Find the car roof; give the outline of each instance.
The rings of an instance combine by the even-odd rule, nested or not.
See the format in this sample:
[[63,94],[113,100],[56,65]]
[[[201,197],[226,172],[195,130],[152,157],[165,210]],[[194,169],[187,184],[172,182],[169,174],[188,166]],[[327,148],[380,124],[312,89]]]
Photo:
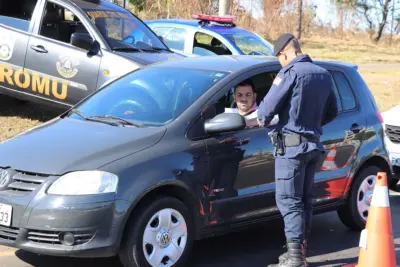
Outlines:
[[103,10],[110,10],[122,12],[128,12],[124,8],[118,5],[105,0],[67,0],[75,4],[80,8],[82,9]]
[[[198,28],[199,26],[199,21],[201,20],[193,19],[159,19],[155,20],[146,20],[145,22],[149,24],[164,24],[177,25],[194,28]],[[215,24],[211,23],[210,24],[202,26],[201,27],[202,29],[209,30],[221,34],[232,33],[230,34],[237,33],[248,33],[250,32],[246,30],[235,26],[228,26],[220,24],[215,23]]]
[[[156,67],[174,68],[204,69],[208,70],[226,72],[231,72],[231,73],[243,70],[249,68],[256,68],[270,65],[271,66],[278,65],[280,68],[280,64],[276,57],[270,56],[259,56],[237,55],[222,55],[216,56],[191,57],[187,57],[180,59],[155,63],[144,68],[158,68]],[[357,65],[351,63],[335,61],[317,60],[312,60],[319,65],[327,65],[346,69],[347,68],[352,68],[357,69]]]
[[148,66],[150,68],[164,67],[167,68],[181,68],[198,69],[202,69],[225,72],[234,72],[258,65],[270,65],[279,64],[278,60],[274,57],[262,56],[229,55],[221,55],[217,56],[211,55],[213,56],[191,57],[187,57],[177,60],[165,61],[153,64]]

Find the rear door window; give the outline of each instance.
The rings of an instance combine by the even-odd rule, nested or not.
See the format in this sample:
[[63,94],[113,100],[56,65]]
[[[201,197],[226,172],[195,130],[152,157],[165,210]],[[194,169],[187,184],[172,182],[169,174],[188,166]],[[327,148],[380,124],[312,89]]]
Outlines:
[[347,79],[343,73],[338,71],[331,71],[332,74],[335,81],[336,86],[338,90],[342,104],[342,110],[345,111],[356,109],[357,105],[355,97],[355,96]]
[[196,32],[194,40],[193,51],[194,54],[202,56],[213,55],[230,55],[232,54],[230,50],[218,39],[217,38],[205,33],[201,32]]
[[4,1],[0,1],[0,23],[13,28],[24,31],[28,32],[32,18],[37,2],[37,0],[13,0],[11,5],[10,1],[6,1],[2,0]]
[[334,91],[337,103],[338,111],[339,112],[341,112],[343,109],[341,100],[340,95],[338,91],[338,89],[334,80],[332,80],[333,86]]

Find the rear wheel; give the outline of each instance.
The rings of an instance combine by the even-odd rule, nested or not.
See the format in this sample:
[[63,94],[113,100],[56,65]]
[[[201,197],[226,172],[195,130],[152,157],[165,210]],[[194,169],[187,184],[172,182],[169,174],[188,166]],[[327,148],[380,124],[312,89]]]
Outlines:
[[353,230],[361,230],[365,228],[367,218],[373,191],[377,175],[378,172],[382,172],[383,170],[376,166],[369,166],[359,172],[356,176],[348,198],[345,205],[338,210],[338,214],[340,219],[344,225]]
[[186,260],[190,252],[193,240],[193,219],[190,211],[185,204],[174,198],[168,196],[159,198],[136,213],[137,218],[134,218],[128,227],[127,235],[124,239],[119,257],[125,267],[175,267],[184,266]]

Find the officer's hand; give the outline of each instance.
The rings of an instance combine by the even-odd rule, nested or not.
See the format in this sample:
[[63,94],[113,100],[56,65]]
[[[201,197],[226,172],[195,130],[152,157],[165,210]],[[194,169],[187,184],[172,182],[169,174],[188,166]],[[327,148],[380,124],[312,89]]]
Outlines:
[[257,117],[257,122],[259,127],[263,127],[263,125],[259,120]]

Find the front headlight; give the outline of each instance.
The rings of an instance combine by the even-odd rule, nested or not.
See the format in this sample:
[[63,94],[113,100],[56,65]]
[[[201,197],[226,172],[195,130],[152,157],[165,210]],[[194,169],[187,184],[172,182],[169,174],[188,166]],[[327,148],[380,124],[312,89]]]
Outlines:
[[118,177],[114,174],[106,172],[100,171],[77,171],[66,174],[62,176],[53,183],[50,187],[48,191],[49,194],[60,195],[88,195],[110,193],[116,192],[118,183]]

